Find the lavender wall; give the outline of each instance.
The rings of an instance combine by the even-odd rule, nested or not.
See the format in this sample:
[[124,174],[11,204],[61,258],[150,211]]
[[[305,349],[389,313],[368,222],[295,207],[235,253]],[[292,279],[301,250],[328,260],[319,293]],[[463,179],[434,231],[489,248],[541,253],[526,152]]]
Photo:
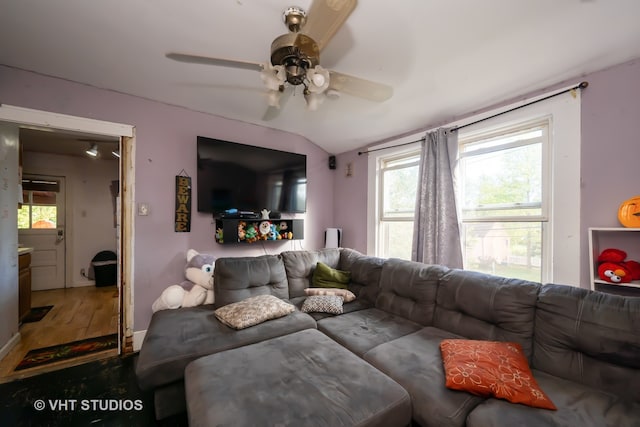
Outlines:
[[580,209],[582,234],[581,283],[589,283],[589,266],[587,234],[589,227],[620,227],[617,217],[618,208],[621,202],[635,195],[640,195],[640,58],[621,65],[588,75],[589,87],[583,94],[582,103],[582,149],[581,158],[582,182],[581,205]]
[[[640,58],[620,65],[565,81],[553,86],[551,90],[583,80],[589,81],[589,87],[582,92],[581,115],[581,170],[582,178],[581,207],[567,206],[576,212],[576,220],[581,222],[581,237],[580,286],[589,288],[589,261],[587,231],[589,227],[618,227],[617,210],[620,203],[629,197],[640,194]],[[335,182],[335,210],[336,226],[345,227],[345,247],[351,234],[363,229],[350,212],[355,212],[362,218],[366,218],[367,200],[359,195],[367,193],[367,163],[359,160],[356,178],[348,181],[343,175],[337,175]],[[361,230],[356,240],[350,240],[359,250],[366,251],[366,237]],[[337,155],[337,164],[344,164],[358,156],[355,151]],[[514,101],[540,95],[541,90],[517,97]],[[442,124],[426,124],[424,129],[429,129]],[[465,118],[461,116],[450,120],[452,122]],[[474,111],[467,116],[479,113]],[[500,107],[496,105],[487,109]]]
[[[131,96],[6,67],[0,66],[0,99],[6,104],[132,125],[136,126],[135,193],[136,202],[147,202],[151,208],[149,216],[137,216],[135,223],[134,283],[134,331],[146,329],[151,316],[151,305],[165,287],[183,281],[186,250],[191,248],[217,256],[247,256],[303,248],[311,249],[323,246],[323,230],[334,225],[333,173],[327,167],[327,153],[303,137],[263,127],[225,119]],[[190,233],[173,233],[175,176],[183,169],[192,177],[196,176],[196,135],[206,136],[300,153],[307,155],[308,193],[304,241],[278,242],[263,245],[223,246],[215,243],[210,215],[193,213]]]
[[[335,227],[342,228],[343,233],[342,246],[355,249],[363,253],[367,253],[367,205],[368,201],[367,186],[367,180],[368,160],[367,155],[358,155],[357,150],[339,154],[336,161],[334,198],[335,196]],[[346,168],[351,164],[352,176],[346,176]]]

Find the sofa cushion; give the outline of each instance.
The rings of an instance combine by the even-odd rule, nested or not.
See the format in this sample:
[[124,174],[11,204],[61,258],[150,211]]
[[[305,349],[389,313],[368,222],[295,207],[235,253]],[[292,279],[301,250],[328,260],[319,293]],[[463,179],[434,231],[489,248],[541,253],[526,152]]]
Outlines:
[[425,326],[432,325],[436,299],[436,295],[439,279],[449,270],[445,267],[430,265],[421,263],[397,259],[390,259],[383,265],[380,282],[380,292],[375,303],[377,308],[400,316]]
[[412,399],[413,418],[421,427],[463,427],[468,414],[485,399],[468,393],[447,389],[445,385],[445,378],[439,345],[443,339],[460,337],[449,332],[430,327],[426,327],[418,331],[375,347],[364,354],[364,359],[391,377],[408,391]]
[[216,320],[212,305],[172,310],[164,310],[153,314],[139,354],[136,366],[136,375],[141,388],[147,390],[174,382],[183,378],[185,365],[200,357],[298,331],[316,327],[316,323],[309,315],[296,311],[287,316],[241,330],[234,330]]
[[322,262],[332,268],[337,268],[340,255],[339,249],[335,248],[329,248],[313,251],[286,251],[281,253],[287,277],[289,290],[289,298],[304,296],[304,289],[311,287],[311,278],[318,262]]
[[529,367],[521,347],[518,343],[459,339],[446,339],[440,343],[447,388],[469,392],[479,396],[494,397],[506,400],[512,403],[518,403],[534,407],[555,410],[556,408],[538,385]]
[[319,295],[315,296],[310,296],[306,298],[302,306],[301,311],[306,313],[313,312],[322,312],[336,315],[343,313],[343,298],[335,295]]
[[606,391],[640,403],[640,298],[624,297],[562,285],[547,285],[542,288],[538,299],[535,323],[534,352],[532,367],[549,373],[553,375]]
[[408,334],[420,329],[421,325],[390,313],[375,308],[371,308],[333,317],[324,318],[317,321],[317,328],[356,354],[360,356],[370,349],[380,344]]
[[551,411],[532,408],[521,405],[515,405],[502,400],[489,399],[476,407],[469,415],[467,419],[467,427],[531,426],[582,427],[635,427],[639,425],[640,415],[640,404],[624,400],[615,395],[554,376],[535,369],[531,370],[541,386],[557,406],[558,411]]
[[258,295],[273,295],[282,299],[289,299],[288,282],[282,258],[276,255],[264,255],[256,257],[236,257],[220,258],[216,260],[214,272],[214,283],[215,307],[217,308]]
[[295,311],[295,307],[291,304],[280,299],[272,295],[258,295],[235,303],[229,304],[218,309],[214,312],[217,319],[226,325],[230,327],[238,330],[257,325],[268,320],[279,318],[287,315]]
[[313,272],[311,283],[313,287],[320,288],[336,288],[347,289],[351,276],[350,272],[336,269],[329,266],[321,262],[318,262]]
[[[372,308],[372,304],[360,299],[357,299],[353,301],[348,303],[343,303],[343,314],[366,309]],[[335,316],[332,314],[316,312],[311,312],[307,314],[309,314],[313,319],[317,321],[321,319]],[[297,297],[288,300],[293,304],[300,310],[301,310],[306,297]]]
[[539,284],[518,279],[499,277],[477,272],[458,270],[451,270],[442,277],[439,285],[433,326],[452,332],[470,339],[517,342],[521,345],[529,361],[531,361],[534,319],[537,294],[540,288]]
[[352,249],[345,248],[341,248],[338,269],[351,272],[351,281],[349,284],[349,289],[356,294],[358,298],[374,304],[379,293],[380,285],[380,278],[383,264],[385,263],[385,259],[364,255],[359,252]]
[[327,295],[332,295],[341,296],[344,302],[351,302],[357,298],[354,293],[346,289],[334,288],[308,288],[304,290],[306,296]]

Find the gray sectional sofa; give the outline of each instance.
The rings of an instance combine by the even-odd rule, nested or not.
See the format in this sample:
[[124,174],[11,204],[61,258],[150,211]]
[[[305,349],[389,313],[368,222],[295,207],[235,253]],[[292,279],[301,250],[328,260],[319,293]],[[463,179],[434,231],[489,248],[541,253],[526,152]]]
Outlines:
[[[139,355],[136,371],[140,388],[154,390],[156,415],[159,419],[186,410],[184,372],[188,364],[203,357],[285,336],[309,329],[316,329],[368,363],[404,388],[410,397],[411,423],[422,426],[640,426],[640,298],[629,298],[560,285],[547,285],[395,259],[380,259],[342,248],[313,251],[291,251],[276,255],[217,259],[215,269],[215,305],[156,312],[153,316]],[[516,342],[521,345],[537,382],[557,407],[557,411],[538,409],[497,399],[481,397],[446,388],[439,344],[444,338],[462,338]],[[358,296],[355,301],[344,304],[344,313],[340,315],[295,312],[287,316],[237,331],[219,323],[212,312],[215,308],[256,295],[270,294],[289,301],[300,309],[317,261],[352,273],[349,288]]]

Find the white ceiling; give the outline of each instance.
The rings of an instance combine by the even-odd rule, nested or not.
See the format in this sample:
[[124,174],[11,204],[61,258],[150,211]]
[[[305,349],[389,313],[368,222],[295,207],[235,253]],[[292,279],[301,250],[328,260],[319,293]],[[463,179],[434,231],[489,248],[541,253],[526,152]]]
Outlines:
[[172,0],[112,0],[99,2],[83,0],[0,0],[0,63],[234,119],[301,134],[330,153],[339,153],[431,125],[580,75],[640,57],[640,0],[406,0],[402,1],[362,0],[321,55],[323,67],[394,86],[394,97],[381,104],[344,95],[338,100],[327,99],[316,112],[307,111],[300,92],[290,99],[275,120],[262,121],[267,101],[258,72],[175,62],[165,58],[164,53],[174,51],[256,62],[268,61],[271,40],[287,31],[282,21],[282,10],[294,4],[307,9],[312,0],[191,0],[185,3]]

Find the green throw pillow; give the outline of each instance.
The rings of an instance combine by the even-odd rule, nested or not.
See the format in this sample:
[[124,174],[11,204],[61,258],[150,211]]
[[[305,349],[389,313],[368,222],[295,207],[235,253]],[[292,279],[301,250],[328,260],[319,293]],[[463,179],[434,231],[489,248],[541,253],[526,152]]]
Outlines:
[[336,288],[347,289],[351,278],[351,273],[347,271],[343,271],[332,268],[322,262],[318,262],[312,277],[312,287],[331,288]]

